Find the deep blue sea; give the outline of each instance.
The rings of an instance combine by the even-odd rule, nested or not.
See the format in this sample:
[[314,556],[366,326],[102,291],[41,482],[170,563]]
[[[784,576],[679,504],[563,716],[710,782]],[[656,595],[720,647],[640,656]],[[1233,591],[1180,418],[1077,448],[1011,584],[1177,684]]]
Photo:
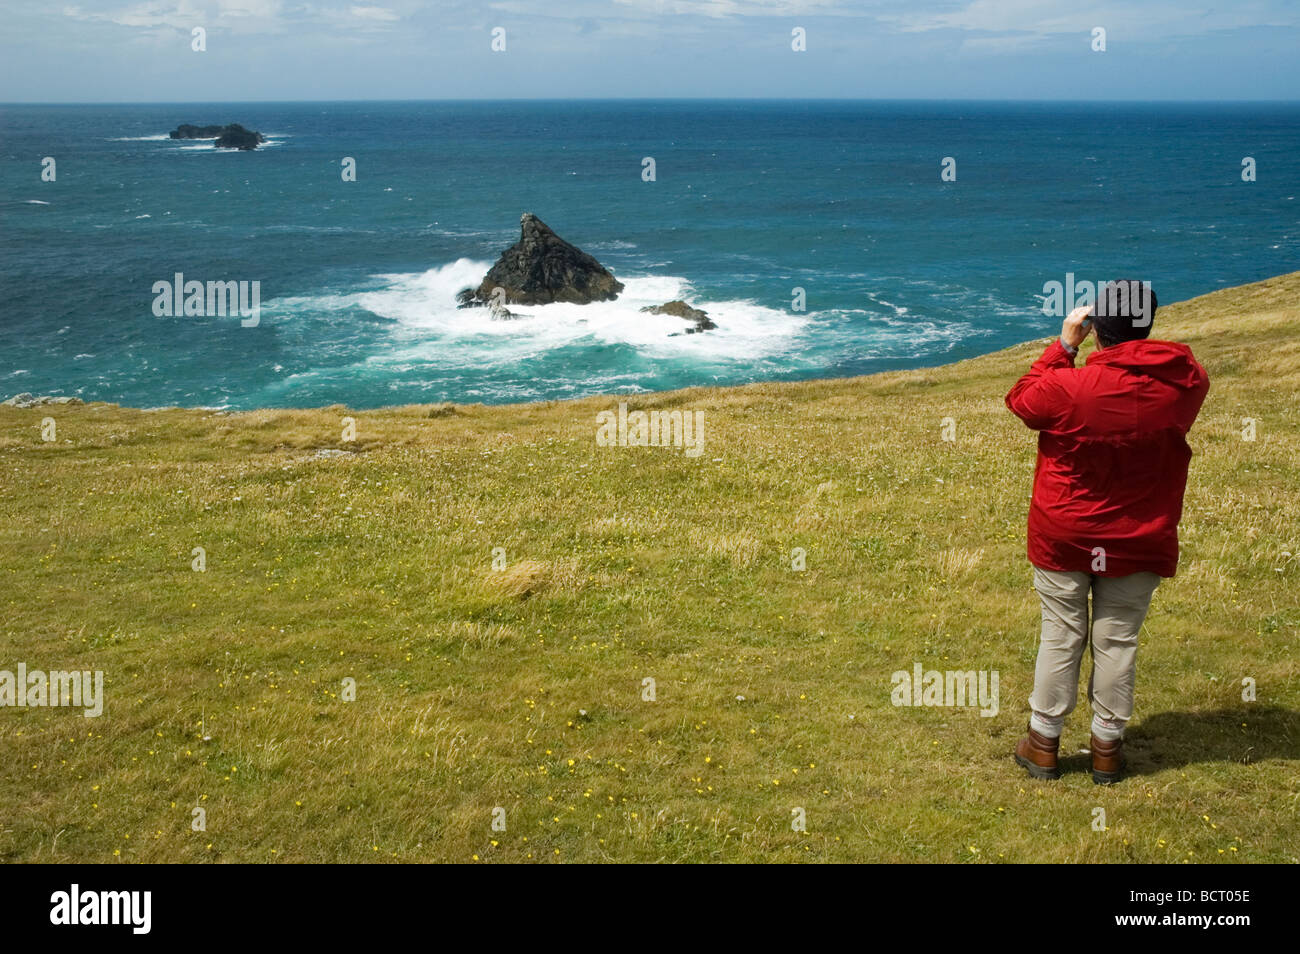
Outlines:
[[[496,403],[755,381],[836,376],[941,364],[1055,332],[1061,319],[1042,314],[1044,283],[1129,277],[1150,280],[1164,303],[1300,268],[1300,104],[1030,104],[949,102],[572,101],[0,106],[0,398],[25,391],[142,406],[180,405],[243,408],[344,404],[357,407],[440,401]],[[518,308],[528,316],[511,322],[453,306],[457,289],[477,282],[502,250],[517,239],[523,211],[532,211],[565,238],[599,258],[628,288],[616,303]],[[260,281],[260,323],[249,328],[237,317],[155,317],[153,285],[179,272],[189,281]],[[165,133],[182,123],[242,123],[272,140],[251,154],[216,149],[209,143],[169,141]],[[685,323],[637,310],[679,297],[707,310],[720,328],[704,334],[669,336]],[[940,181],[942,158],[956,159],[956,182]],[[1258,181],[1242,181],[1242,158],[1254,157]],[[342,158],[356,159],[356,182],[341,179]],[[43,157],[55,159],[55,182],[42,181]],[[656,181],[642,181],[643,158],[655,159]],[[795,287],[805,289],[806,311],[791,308]]]

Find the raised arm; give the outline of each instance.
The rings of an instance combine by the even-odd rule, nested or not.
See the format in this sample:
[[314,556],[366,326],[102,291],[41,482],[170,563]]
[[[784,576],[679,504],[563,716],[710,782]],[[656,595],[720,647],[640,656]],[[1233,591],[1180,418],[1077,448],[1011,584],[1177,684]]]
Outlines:
[[1032,429],[1039,430],[1048,429],[1063,420],[1069,409],[1069,397],[1052,371],[1063,368],[1072,368],[1078,348],[1090,331],[1088,316],[1089,308],[1085,306],[1071,312],[1064,321],[1060,338],[1049,346],[1031,368],[1012,388],[1005,398],[1007,407]]

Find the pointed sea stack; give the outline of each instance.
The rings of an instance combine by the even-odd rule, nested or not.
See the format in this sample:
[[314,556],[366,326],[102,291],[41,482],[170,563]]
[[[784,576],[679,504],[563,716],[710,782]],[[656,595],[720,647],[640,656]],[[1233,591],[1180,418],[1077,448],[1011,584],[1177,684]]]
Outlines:
[[457,297],[462,307],[492,304],[495,288],[503,288],[505,304],[538,305],[559,302],[582,304],[615,300],[625,287],[593,257],[558,236],[534,214],[527,212],[521,216],[521,239],[504,251],[477,289],[464,289]]

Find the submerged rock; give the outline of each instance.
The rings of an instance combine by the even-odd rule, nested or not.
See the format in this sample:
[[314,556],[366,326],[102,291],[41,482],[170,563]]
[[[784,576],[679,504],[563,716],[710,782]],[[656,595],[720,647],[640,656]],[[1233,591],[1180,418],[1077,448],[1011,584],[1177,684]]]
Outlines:
[[476,289],[463,289],[457,296],[459,307],[497,306],[494,317],[517,317],[500,306],[507,304],[537,305],[558,302],[581,304],[614,300],[625,287],[595,258],[561,238],[532,213],[521,215],[521,239],[505,250]]
[[80,405],[84,402],[78,398],[66,396],[36,396],[27,392],[22,392],[0,403],[4,405],[19,408],[28,408],[53,405]]
[[513,312],[506,308],[496,299],[490,300],[486,302],[480,301],[475,297],[476,289],[472,287],[466,287],[456,294],[458,309],[474,307],[484,307],[488,308],[493,319],[514,319],[528,316]]
[[641,312],[654,314],[669,315],[685,319],[694,322],[694,326],[676,334],[684,333],[692,334],[714,329],[718,326],[710,319],[705,311],[693,307],[681,300],[674,300],[663,304],[655,306],[647,306],[640,309]]

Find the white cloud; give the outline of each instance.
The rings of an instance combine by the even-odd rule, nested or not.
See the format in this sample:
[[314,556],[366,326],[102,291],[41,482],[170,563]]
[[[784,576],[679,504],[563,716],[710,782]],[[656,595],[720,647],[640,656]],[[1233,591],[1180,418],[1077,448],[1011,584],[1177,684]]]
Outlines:
[[113,10],[99,12],[87,10],[79,6],[70,6],[63,9],[64,15],[79,20],[105,22],[136,28],[152,28],[162,26],[188,28],[201,22],[205,14],[188,0],[180,0],[174,3],[147,2]]
[[[581,21],[584,33],[615,38],[657,35],[672,18],[674,31],[689,29],[683,18],[719,22],[747,19],[768,30],[770,19],[796,23],[800,17],[853,17],[867,20],[874,35],[958,33],[963,49],[988,52],[1016,52],[1072,35],[1086,37],[1096,25],[1107,28],[1109,43],[1130,43],[1206,34],[1248,27],[1300,27],[1300,5],[1272,0],[1238,0],[1231,5],[1213,6],[1214,0],[1100,0],[1084,7],[1075,0],[797,0],[605,0],[380,0],[142,0],[124,3],[107,0],[84,0],[61,11],[71,19],[117,25],[142,31],[189,30],[196,25],[241,34],[282,34],[290,30],[325,31],[356,37],[391,34],[404,23],[476,26],[486,12],[526,20]],[[13,0],[0,0],[1,9]]]
[[266,19],[274,19],[281,13],[282,5],[280,0],[217,0],[218,17],[250,17]]
[[1196,5],[1188,0],[1152,0],[1146,3],[1106,2],[1083,6],[1072,0],[970,0],[938,13],[912,8],[900,13],[881,14],[880,19],[903,32],[925,32],[944,29],[1004,35],[1009,45],[1022,46],[1028,42],[1066,34],[1087,34],[1096,26],[1107,28],[1112,40],[1122,35],[1142,41],[1151,38],[1205,33],[1250,26],[1300,26],[1300,15],[1293,6],[1256,0],[1243,0],[1228,6]]
[[[496,0],[488,5],[492,10],[523,16],[533,15],[551,18],[589,18],[611,20],[629,17],[644,18],[687,15],[718,19],[736,17],[830,16],[867,16],[866,3],[853,0],[617,0],[611,5],[609,0],[569,0],[561,5],[529,0]],[[892,6],[899,0],[891,0]]]
[[349,11],[354,18],[382,21],[395,21],[401,18],[398,14],[388,9],[376,6],[352,6]]
[[615,0],[621,6],[630,7],[648,14],[681,15],[688,14],[715,18],[734,17],[767,17],[845,15],[863,15],[865,4],[848,2],[844,0]]
[[[402,14],[385,6],[349,3],[326,5],[307,3],[288,5],[282,0],[146,0],[130,5],[105,4],[101,9],[89,9],[84,5],[67,6],[62,9],[63,15],[77,20],[108,23],[138,29],[153,29],[164,27],[187,30],[197,25],[212,29],[226,28],[241,33],[265,32],[274,33],[295,25],[348,26],[353,29],[369,30],[386,29],[384,25],[401,20]],[[401,6],[411,7],[409,0],[402,0]]]

